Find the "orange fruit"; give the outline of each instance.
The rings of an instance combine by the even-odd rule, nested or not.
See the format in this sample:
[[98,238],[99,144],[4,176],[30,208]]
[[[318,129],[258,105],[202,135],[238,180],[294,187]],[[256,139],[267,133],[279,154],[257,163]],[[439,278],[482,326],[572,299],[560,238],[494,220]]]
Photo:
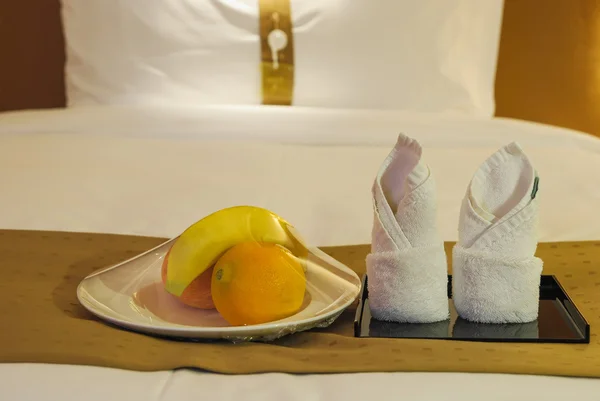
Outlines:
[[[214,309],[215,307],[212,299],[211,290],[212,266],[197,277],[186,287],[181,296],[177,297],[181,302],[189,306],[202,309]],[[164,258],[161,270],[161,278],[164,285],[166,283],[168,264],[169,251]]]
[[286,248],[280,245],[268,243],[248,242],[243,242],[232,247],[221,256],[216,263],[213,270],[211,290],[214,303],[217,310],[227,322],[234,326],[258,324],[286,318],[298,312],[302,305],[306,289],[306,279],[303,267],[299,260]]

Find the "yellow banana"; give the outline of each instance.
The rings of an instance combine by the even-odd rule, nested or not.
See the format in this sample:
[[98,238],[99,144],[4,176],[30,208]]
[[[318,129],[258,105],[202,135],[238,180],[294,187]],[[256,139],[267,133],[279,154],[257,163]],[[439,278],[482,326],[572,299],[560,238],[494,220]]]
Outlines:
[[174,295],[180,296],[188,285],[197,277],[213,265],[222,254],[233,246],[241,242],[250,241],[275,243],[284,246],[297,256],[305,256],[308,251],[299,238],[295,236],[293,227],[277,215],[265,209],[249,206],[238,206],[220,210],[205,217],[185,230],[175,241],[168,255],[168,266],[165,289]]

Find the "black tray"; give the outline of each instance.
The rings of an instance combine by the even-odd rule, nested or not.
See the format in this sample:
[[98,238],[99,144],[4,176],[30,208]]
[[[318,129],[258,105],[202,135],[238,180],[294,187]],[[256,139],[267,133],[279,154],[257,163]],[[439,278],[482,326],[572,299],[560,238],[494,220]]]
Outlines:
[[379,321],[371,317],[368,296],[367,276],[363,277],[360,297],[354,324],[355,337],[372,338],[411,338],[498,342],[572,343],[590,343],[590,326],[558,281],[555,276],[545,275],[541,277],[539,316],[538,320],[530,323],[518,324],[486,324],[472,323],[458,317],[452,301],[452,276],[448,275],[448,294],[450,309],[450,319],[442,322],[423,324],[394,323]]

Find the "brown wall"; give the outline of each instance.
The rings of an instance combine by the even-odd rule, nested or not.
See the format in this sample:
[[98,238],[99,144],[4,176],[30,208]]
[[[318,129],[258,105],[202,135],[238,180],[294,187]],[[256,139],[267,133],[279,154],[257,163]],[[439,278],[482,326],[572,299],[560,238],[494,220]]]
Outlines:
[[600,136],[600,0],[505,0],[505,7],[496,82],[496,115],[542,122],[577,129]]
[[0,0],[0,111],[33,108],[59,107],[65,105],[64,82],[64,44],[60,16],[60,0]]
[[[542,122],[576,129],[600,135],[600,0],[505,0],[505,6],[496,82],[497,115]],[[63,39],[60,22],[59,0],[0,0],[0,111],[31,108],[61,107],[65,104],[63,67],[64,63]]]

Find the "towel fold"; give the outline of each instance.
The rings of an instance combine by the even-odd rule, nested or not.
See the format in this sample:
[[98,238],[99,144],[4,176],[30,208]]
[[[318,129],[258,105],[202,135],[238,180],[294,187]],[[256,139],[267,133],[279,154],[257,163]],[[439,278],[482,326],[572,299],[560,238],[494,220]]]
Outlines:
[[465,320],[482,323],[522,323],[534,321],[538,318],[539,300],[539,288],[543,264],[542,260],[534,256],[537,246],[538,198],[538,177],[530,161],[517,143],[511,143],[495,153],[479,167],[468,188],[461,207],[459,222],[459,239],[453,250],[453,301],[458,314]]
[[368,279],[369,303],[372,316],[378,320],[405,323],[429,323],[441,321],[449,318],[449,310],[447,288],[447,263],[442,240],[440,239],[437,228],[436,193],[434,181],[428,166],[421,161],[422,149],[418,142],[404,135],[399,135],[396,145],[382,164],[372,187],[374,214],[371,251],[366,260]]

